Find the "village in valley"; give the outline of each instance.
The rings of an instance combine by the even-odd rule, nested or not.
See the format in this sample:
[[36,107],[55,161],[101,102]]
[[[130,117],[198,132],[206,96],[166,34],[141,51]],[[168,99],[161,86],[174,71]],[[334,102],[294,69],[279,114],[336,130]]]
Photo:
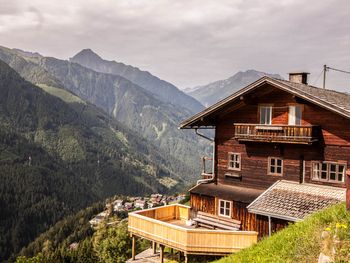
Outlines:
[[109,218],[113,215],[118,215],[124,218],[130,212],[149,208],[153,208],[170,204],[182,203],[186,198],[185,194],[172,195],[168,195],[156,193],[146,197],[122,196],[118,196],[114,198],[108,200],[105,206],[105,210],[101,212],[94,217],[89,221],[91,227],[95,227],[102,223],[112,224],[116,221],[107,222]]

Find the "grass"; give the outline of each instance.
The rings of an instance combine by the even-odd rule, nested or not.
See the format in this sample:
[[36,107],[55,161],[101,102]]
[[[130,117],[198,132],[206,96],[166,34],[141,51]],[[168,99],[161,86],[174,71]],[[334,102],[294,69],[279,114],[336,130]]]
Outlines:
[[67,103],[79,103],[86,104],[86,102],[81,99],[77,96],[76,96],[69,92],[63,89],[50,86],[43,84],[38,84],[39,87],[48,93],[61,99]]
[[[346,212],[345,204],[339,204],[326,209],[314,214],[303,221],[290,225],[284,229],[265,239],[250,248],[241,251],[214,262],[219,263],[246,262],[317,262],[320,252],[322,252],[326,255],[331,257],[332,262],[350,262],[350,212]],[[323,231],[328,235],[328,238],[320,238]],[[336,253],[331,253],[334,246]]]

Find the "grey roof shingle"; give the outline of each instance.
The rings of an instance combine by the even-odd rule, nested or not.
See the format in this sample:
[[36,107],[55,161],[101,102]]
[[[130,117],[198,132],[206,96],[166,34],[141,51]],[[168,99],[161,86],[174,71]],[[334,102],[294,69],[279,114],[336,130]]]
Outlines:
[[302,220],[307,216],[314,212],[340,202],[345,201],[345,193],[346,189],[334,187],[311,184],[300,184],[297,182],[282,180],[277,182],[268,189],[256,199],[247,207],[249,212],[292,221],[298,221]]
[[350,94],[333,90],[327,89],[323,89],[316,87],[308,85],[290,82],[290,81],[275,79],[276,80],[285,84],[293,88],[293,89],[301,91],[306,93],[315,98],[325,102],[333,105],[349,112],[350,115]]

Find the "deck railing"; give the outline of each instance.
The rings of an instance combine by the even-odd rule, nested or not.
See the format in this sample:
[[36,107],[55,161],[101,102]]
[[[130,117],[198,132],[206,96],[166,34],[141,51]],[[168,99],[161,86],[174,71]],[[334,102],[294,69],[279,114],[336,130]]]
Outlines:
[[182,251],[189,254],[206,254],[221,255],[236,252],[241,249],[248,247],[257,242],[257,237],[258,233],[253,231],[239,231],[213,230],[190,228],[176,224],[170,222],[173,220],[180,220],[184,222],[190,218],[190,207],[181,205],[170,205],[162,207],[134,212],[129,214],[128,228],[132,235],[136,235],[172,248]]
[[291,143],[306,144],[310,144],[318,140],[318,135],[319,127],[312,125],[275,125],[253,124],[249,124],[235,123],[235,138],[241,141],[257,141],[274,142]]

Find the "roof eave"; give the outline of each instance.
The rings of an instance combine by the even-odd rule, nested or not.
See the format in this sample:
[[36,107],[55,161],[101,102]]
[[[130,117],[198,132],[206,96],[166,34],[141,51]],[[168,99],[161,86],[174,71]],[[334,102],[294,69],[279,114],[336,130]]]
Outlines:
[[[182,122],[179,127],[181,129],[193,129],[192,124],[207,116],[208,115],[224,106],[229,102],[234,99],[242,95],[246,92],[251,90],[251,89],[259,87],[262,84],[268,79],[270,79],[269,77],[265,76],[256,81],[241,89],[229,96],[223,99],[204,110],[196,114],[190,118]],[[215,126],[214,124],[213,127]]]

